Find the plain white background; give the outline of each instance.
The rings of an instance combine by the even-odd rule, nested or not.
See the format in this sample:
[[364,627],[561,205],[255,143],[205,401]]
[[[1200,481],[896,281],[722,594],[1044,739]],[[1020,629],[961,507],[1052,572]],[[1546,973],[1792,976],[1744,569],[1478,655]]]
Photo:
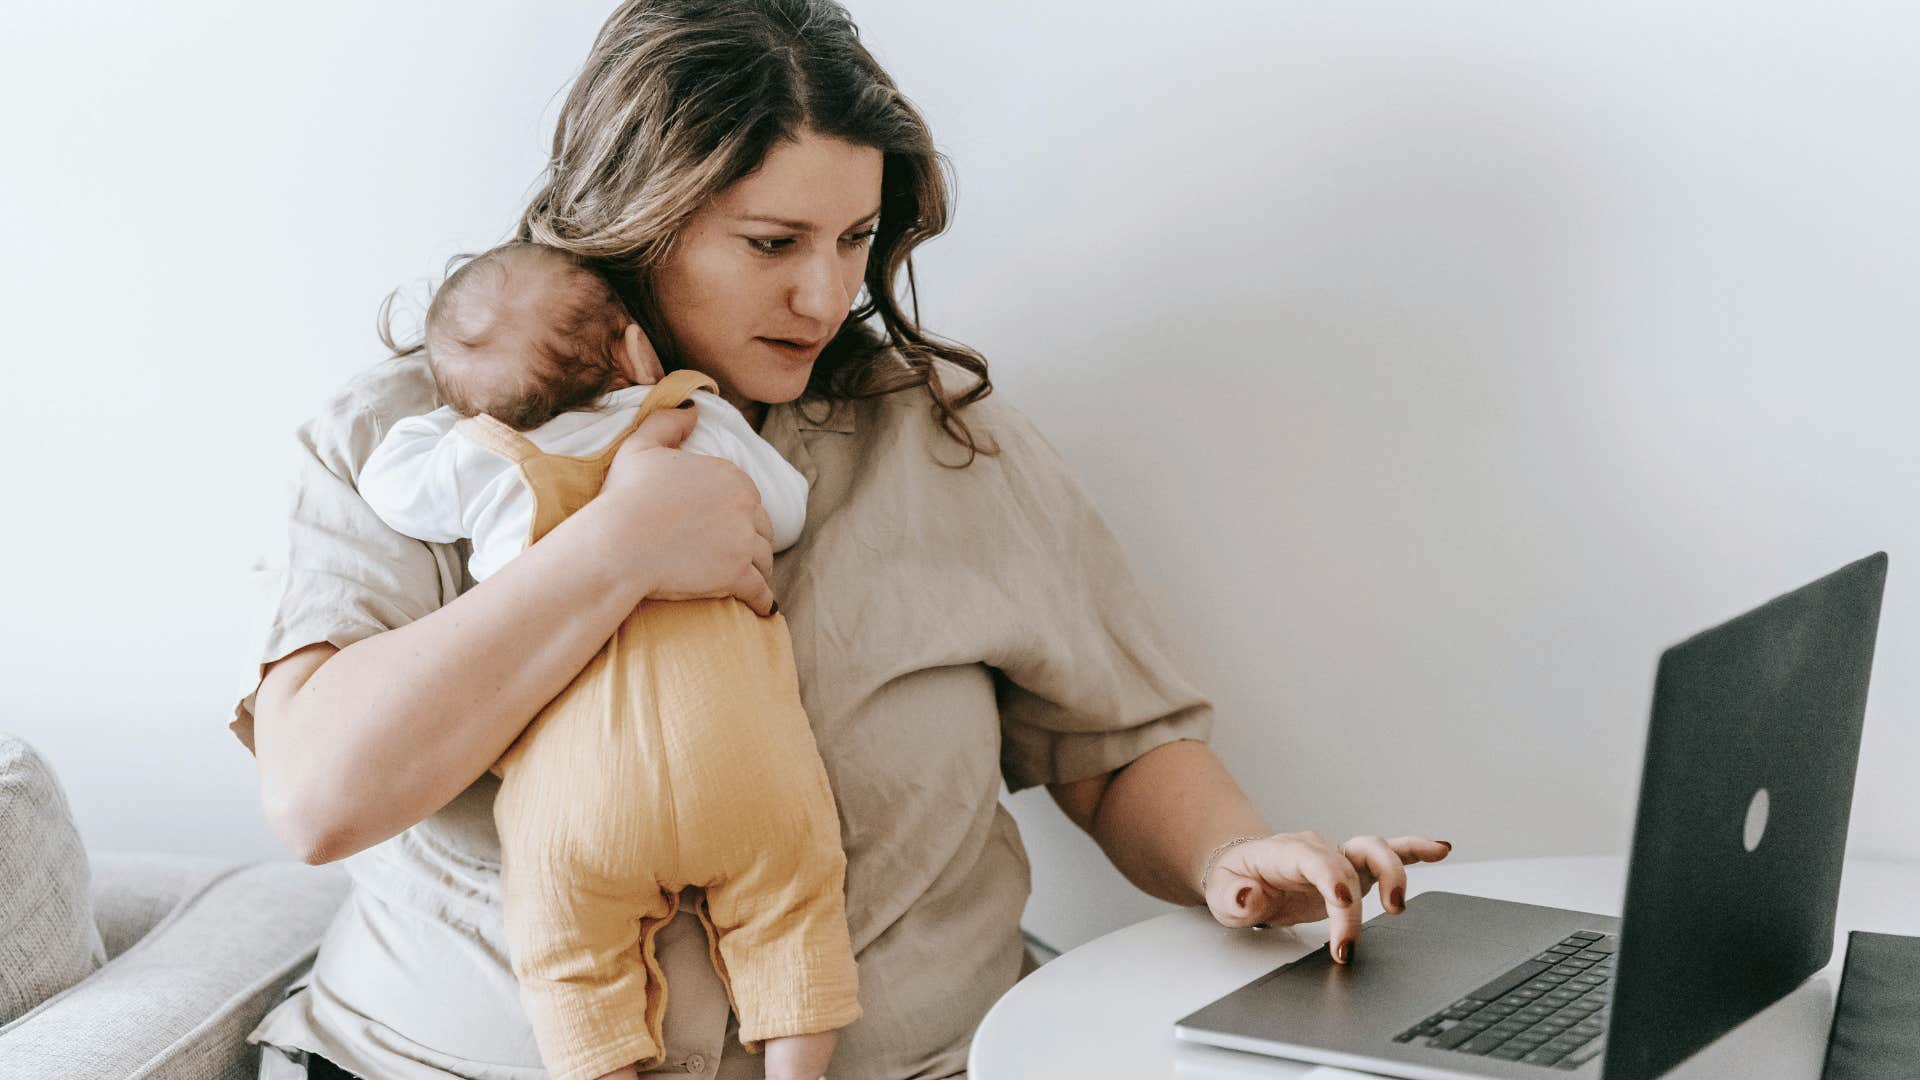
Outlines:
[[[1897,3],[1300,3],[955,3],[869,0],[852,8],[871,47],[926,116],[958,182],[956,225],[916,259],[925,325],[985,352],[1001,394],[1032,416],[1077,469],[1130,554],[1173,650],[1219,706],[1214,744],[1277,827],[1440,835],[1464,858],[1622,851],[1629,835],[1655,657],[1667,645],[1877,548],[1893,556],[1852,823],[1855,853],[1916,859],[1920,541],[1914,413],[1920,238],[1920,152],[1910,134],[1920,91],[1920,15]],[[0,48],[6,167],[0,170],[0,302],[6,313],[4,612],[0,617],[0,721],[53,758],[90,845],[285,857],[261,820],[253,762],[224,726],[251,673],[272,582],[291,428],[356,369],[380,359],[373,314],[394,286],[420,297],[448,255],[502,239],[542,161],[553,115],[609,4],[348,1],[295,10],[230,0],[146,4],[15,1]],[[1125,883],[1039,791],[1012,798],[1036,866],[1030,928],[1068,946],[1160,909]]]

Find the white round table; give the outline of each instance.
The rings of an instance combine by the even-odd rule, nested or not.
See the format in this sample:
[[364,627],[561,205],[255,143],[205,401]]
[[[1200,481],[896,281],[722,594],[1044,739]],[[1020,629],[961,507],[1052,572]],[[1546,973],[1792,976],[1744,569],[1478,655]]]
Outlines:
[[[976,1033],[970,1051],[969,1080],[1192,1078],[1235,1080],[1348,1076],[1355,1074],[1178,1041],[1171,1035],[1174,1022],[1270,970],[1325,945],[1326,922],[1256,931],[1225,929],[1196,906],[1146,920],[1072,949],[1022,980],[996,1003]],[[1920,864],[1850,859],[1845,865],[1832,961],[1821,973],[1668,1074],[1676,1080],[1767,1077],[1771,1080],[1819,1080],[1847,930],[1859,929],[1920,935]],[[1624,893],[1625,859],[1616,855],[1436,864],[1412,867],[1407,894],[1442,890],[1619,916]],[[1364,902],[1366,919],[1380,913],[1373,895]]]

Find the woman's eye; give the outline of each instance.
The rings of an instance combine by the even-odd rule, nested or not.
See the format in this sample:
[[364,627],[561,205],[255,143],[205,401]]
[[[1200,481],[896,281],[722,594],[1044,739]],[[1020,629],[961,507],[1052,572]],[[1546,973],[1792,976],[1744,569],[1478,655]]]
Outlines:
[[[746,237],[747,242],[757,252],[764,255],[776,255],[793,241],[789,238],[766,238]],[[861,246],[872,240],[877,234],[877,227],[842,239],[842,243],[849,247]]]

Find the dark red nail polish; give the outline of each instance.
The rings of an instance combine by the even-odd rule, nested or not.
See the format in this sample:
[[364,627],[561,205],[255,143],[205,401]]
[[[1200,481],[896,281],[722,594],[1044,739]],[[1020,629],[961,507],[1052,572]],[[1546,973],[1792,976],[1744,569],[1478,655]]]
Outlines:
[[1401,888],[1394,888],[1391,898],[1392,906],[1396,908],[1404,908],[1404,890]]
[[1251,887],[1244,887],[1236,893],[1235,898],[1236,906],[1245,907],[1249,902],[1251,891]]
[[1334,892],[1337,899],[1342,905],[1350,905],[1352,902],[1351,892],[1343,882],[1337,882],[1334,887]]
[[1447,848],[1450,851],[1453,845],[1449,842],[1442,840],[1436,842]]
[[1349,961],[1351,954],[1351,947],[1350,943],[1342,943],[1338,948],[1336,954],[1337,961],[1344,964]]
[[779,609],[777,601],[775,601],[770,604],[769,616],[779,615]]

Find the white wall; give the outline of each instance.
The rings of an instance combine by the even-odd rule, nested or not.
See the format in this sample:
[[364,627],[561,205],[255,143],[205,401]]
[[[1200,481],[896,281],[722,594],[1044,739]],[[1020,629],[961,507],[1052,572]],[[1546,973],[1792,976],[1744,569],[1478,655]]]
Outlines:
[[[1668,644],[1876,548],[1893,555],[1851,835],[1856,852],[1920,859],[1909,764],[1920,758],[1915,424],[1920,151],[1913,139],[1920,15],[1895,3],[1558,4],[1347,2],[949,4],[856,2],[866,39],[925,112],[959,176],[956,228],[916,260],[928,326],[986,352],[999,385],[1073,461],[1132,555],[1173,647],[1220,706],[1215,744],[1276,824],[1336,833],[1425,830],[1453,841],[1459,858],[1622,850],[1628,836],[1654,658]],[[29,3],[0,44],[8,165],[0,174],[12,410],[2,436],[14,484],[0,631],[0,724],[40,744],[63,773],[90,844],[271,855],[250,760],[223,727],[255,647],[263,598],[248,573],[281,506],[285,434],[341,379],[380,356],[371,315],[389,287],[422,284],[450,254],[500,239],[536,171],[560,93],[608,7],[603,3],[334,4],[291,15],[269,5],[186,0],[165,6]],[[1033,928],[1065,945],[1154,911],[1037,792],[1012,799],[1037,865]]]

